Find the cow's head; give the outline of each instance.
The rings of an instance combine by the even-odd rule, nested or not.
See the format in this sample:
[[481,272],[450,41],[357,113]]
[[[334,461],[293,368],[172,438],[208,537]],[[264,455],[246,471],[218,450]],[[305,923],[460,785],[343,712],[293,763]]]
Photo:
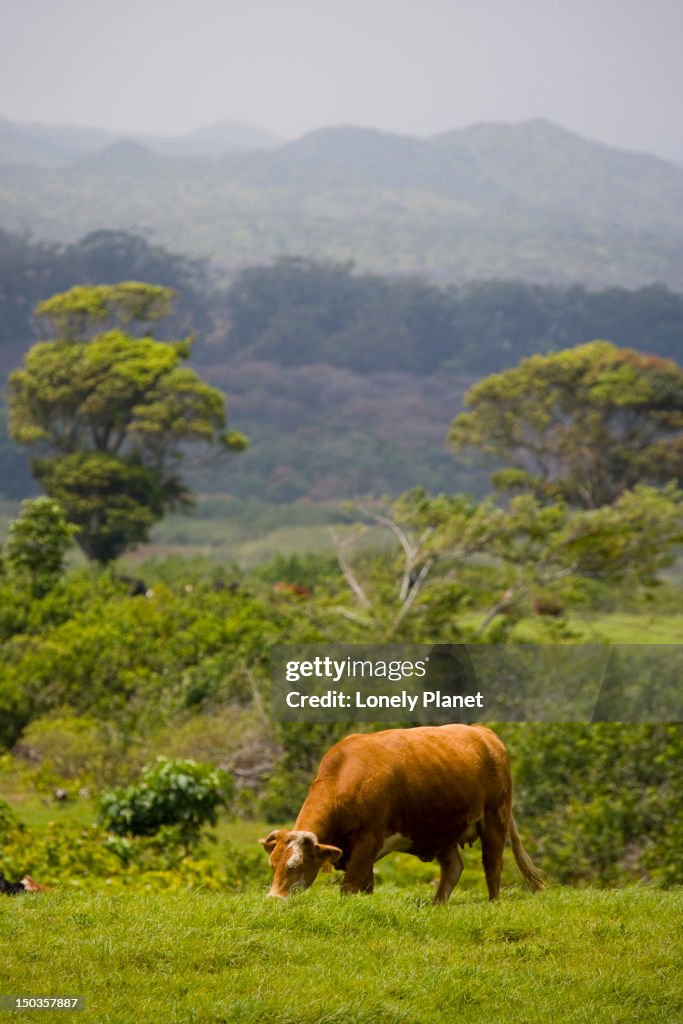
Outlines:
[[293,891],[306,889],[312,884],[323,866],[332,864],[339,860],[343,851],[337,847],[319,843],[315,834],[308,831],[279,829],[270,833],[268,837],[259,841],[269,855],[269,859],[274,875],[269,895],[273,897],[285,898]]

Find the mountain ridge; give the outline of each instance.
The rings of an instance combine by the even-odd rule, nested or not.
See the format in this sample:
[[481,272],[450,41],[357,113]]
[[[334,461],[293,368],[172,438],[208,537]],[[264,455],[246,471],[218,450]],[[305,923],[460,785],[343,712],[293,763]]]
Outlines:
[[0,167],[0,228],[29,231],[48,240],[65,242],[97,229],[151,230],[162,244],[194,255],[215,257],[229,270],[292,253],[313,258],[355,259],[362,268],[386,273],[423,274],[443,281],[496,277],[634,287],[660,280],[678,288],[683,272],[683,168],[661,158],[615,149],[539,119],[515,123],[479,124],[422,139],[351,125],[326,126],[272,148],[204,157],[161,154],[132,139],[122,140],[66,166]]
[[23,152],[42,166],[64,166],[121,142],[135,143],[162,155],[175,156],[219,156],[225,153],[270,148],[283,142],[279,137],[259,127],[239,121],[224,120],[175,135],[158,135],[153,133],[119,132],[92,126],[76,126],[35,122],[17,122],[0,116],[0,165],[9,162],[14,164],[23,162],[16,155]]

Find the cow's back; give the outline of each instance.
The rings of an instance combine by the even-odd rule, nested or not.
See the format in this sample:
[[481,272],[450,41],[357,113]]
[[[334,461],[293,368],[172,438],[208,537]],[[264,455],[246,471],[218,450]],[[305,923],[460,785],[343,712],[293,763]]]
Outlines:
[[454,725],[389,730],[376,733],[351,735],[338,743],[325,755],[307,801],[334,803],[334,833],[342,846],[346,838],[370,830],[387,835],[401,835],[412,840],[412,852],[429,860],[438,851],[455,842],[483,817],[484,810],[509,816],[511,801],[511,784],[509,762],[503,742],[485,726]]

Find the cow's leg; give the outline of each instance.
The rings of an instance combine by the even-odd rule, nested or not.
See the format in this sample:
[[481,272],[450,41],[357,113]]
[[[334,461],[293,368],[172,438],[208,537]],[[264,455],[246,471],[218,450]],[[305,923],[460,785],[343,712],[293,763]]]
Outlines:
[[439,884],[434,900],[434,904],[445,904],[448,900],[453,889],[459,880],[463,867],[463,862],[457,845],[449,848],[437,856],[437,861],[440,866],[441,872]]
[[503,821],[500,812],[486,812],[484,818],[481,830],[482,859],[489,896],[489,900],[494,900],[499,896],[503,859],[503,854],[507,833],[507,823]]
[[371,892],[374,885],[373,872],[373,866],[381,845],[373,836],[368,835],[361,838],[355,845],[350,854],[341,888],[343,893]]
[[371,867],[362,886],[360,891],[364,893],[371,894],[374,890],[374,873]]

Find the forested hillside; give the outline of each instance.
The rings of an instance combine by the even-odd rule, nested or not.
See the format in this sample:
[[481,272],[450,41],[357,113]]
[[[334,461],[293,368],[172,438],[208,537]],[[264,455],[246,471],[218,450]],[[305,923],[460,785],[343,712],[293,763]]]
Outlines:
[[[193,473],[197,487],[284,502],[304,497],[324,499],[367,493],[394,493],[419,483],[431,489],[480,488],[486,479],[456,462],[444,438],[466,387],[477,377],[506,368],[531,353],[561,350],[598,337],[675,359],[683,352],[683,298],[663,285],[598,290],[494,280],[442,287],[423,279],[362,274],[349,263],[312,261],[291,256],[229,277],[210,264],[173,253],[136,235],[101,231],[63,248],[0,232],[0,373],[3,383],[40,334],[32,312],[39,300],[78,283],[111,283],[130,277],[172,287],[179,294],[174,315],[163,328],[163,337],[197,336],[191,361],[228,396],[231,421],[252,439],[246,457]],[[0,434],[0,492],[19,497],[32,488],[24,453],[8,441],[5,426]]]
[[354,258],[361,267],[384,273],[422,273],[447,282],[495,277],[636,287],[659,279],[677,287],[683,270],[683,169],[658,158],[617,150],[582,138],[541,120],[515,124],[487,124],[422,139],[351,127],[325,128],[274,148],[206,157],[199,145],[180,147],[172,157],[144,139],[102,139],[102,149],[89,148],[64,166],[44,166],[42,154],[32,155],[33,139],[21,136],[21,157],[0,154],[0,226],[63,242],[100,228],[152,231],[163,244],[194,254],[215,255],[232,270],[292,252],[315,258]]

